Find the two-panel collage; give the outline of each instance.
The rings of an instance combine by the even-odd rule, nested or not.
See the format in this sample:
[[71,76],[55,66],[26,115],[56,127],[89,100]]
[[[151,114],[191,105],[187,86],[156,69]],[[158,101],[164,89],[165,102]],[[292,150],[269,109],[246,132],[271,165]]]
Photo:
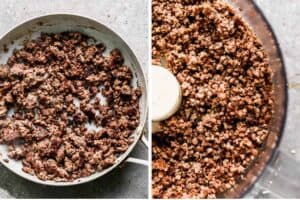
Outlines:
[[212,199],[217,198],[236,199],[300,199],[300,84],[300,0],[67,0],[0,0],[0,199],[150,199]]

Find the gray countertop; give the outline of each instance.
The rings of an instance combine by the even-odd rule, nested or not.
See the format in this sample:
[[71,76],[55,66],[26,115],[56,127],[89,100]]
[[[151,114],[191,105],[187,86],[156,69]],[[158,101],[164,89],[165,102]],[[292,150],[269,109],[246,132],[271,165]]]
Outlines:
[[285,63],[287,79],[288,81],[288,107],[285,127],[280,145],[276,155],[259,180],[252,189],[245,197],[248,198],[300,198],[300,137],[298,136],[299,132],[300,116],[300,38],[300,29],[299,25],[300,17],[300,0],[254,0],[262,11],[272,27],[279,42]]
[[[148,56],[148,0],[117,0],[113,1],[109,0],[91,0],[87,1],[79,0],[70,0],[66,1],[56,0],[1,0],[0,7],[0,36],[16,25],[26,20],[37,16],[54,13],[72,13],[94,18],[107,25],[124,39],[133,50],[142,66],[147,70]],[[23,179],[14,174],[2,166],[0,166],[0,198],[148,198],[148,168],[134,164],[125,163],[122,167],[114,170],[110,173],[92,182],[76,186],[66,187],[56,187],[42,186]],[[130,156],[147,159],[148,155],[148,151],[140,141]]]
[[[250,198],[275,198],[284,197],[289,198],[300,197],[300,138],[297,134],[300,115],[300,31],[299,23],[300,19],[300,0],[254,0],[261,9],[271,25],[279,41],[285,62],[289,89],[288,113],[282,140],[279,149],[279,153],[260,179],[245,197]],[[34,0],[2,0],[0,6],[1,11],[0,16],[1,21],[0,28],[0,35],[17,24],[32,17],[52,13],[74,13],[93,17],[108,25],[125,39],[132,48],[143,66],[147,67],[148,55],[148,5],[147,0],[128,0],[124,1],[120,0],[91,0],[87,1],[77,0],[62,1],[60,0],[46,0],[42,1]],[[148,171],[146,167],[137,166],[133,164],[126,164],[121,168],[117,169],[100,179],[93,182],[77,186],[62,188],[42,186],[32,183],[20,178],[0,165],[0,198],[8,197],[25,198],[75,198],[91,198],[95,197],[102,198],[147,198],[148,188]],[[131,155],[142,158],[147,158],[147,151],[140,142]]]

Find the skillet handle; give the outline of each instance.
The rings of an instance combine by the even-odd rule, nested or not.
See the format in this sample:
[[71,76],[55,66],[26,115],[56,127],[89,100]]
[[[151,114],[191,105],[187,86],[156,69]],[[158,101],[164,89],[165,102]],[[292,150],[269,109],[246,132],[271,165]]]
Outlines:
[[[132,157],[128,157],[125,161],[125,162],[137,164],[145,166],[149,166],[149,161],[147,160],[136,158]],[[148,150],[149,148],[149,144],[147,140],[147,139],[144,134],[142,134],[141,141],[145,146]]]
[[145,166],[149,166],[149,161],[147,160],[137,158],[129,157],[128,157],[125,162],[137,164]]

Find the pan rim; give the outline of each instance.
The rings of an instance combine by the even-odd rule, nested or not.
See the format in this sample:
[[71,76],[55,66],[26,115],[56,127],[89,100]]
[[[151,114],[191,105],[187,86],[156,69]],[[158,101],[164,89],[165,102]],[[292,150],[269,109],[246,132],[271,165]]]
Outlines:
[[148,97],[147,90],[148,92],[148,87],[145,70],[141,66],[140,62],[135,53],[130,47],[124,38],[120,36],[117,31],[110,27],[106,24],[90,16],[82,15],[76,13],[64,12],[53,12],[32,17],[22,21],[19,23],[13,26],[7,31],[0,35],[0,41],[7,36],[13,31],[18,28],[24,25],[33,21],[37,21],[42,18],[51,17],[65,16],[70,17],[76,17],[93,22],[103,27],[110,32],[121,41],[122,41],[126,49],[128,49],[130,54],[134,61],[135,59],[137,64],[135,67],[141,71],[139,78],[143,80],[144,86],[144,90],[142,94],[144,95],[144,107],[139,109],[144,111],[144,117],[140,118],[140,122],[138,126],[135,131],[136,136],[134,141],[128,148],[125,152],[117,157],[117,162],[113,165],[99,172],[96,172],[86,177],[81,177],[72,181],[68,182],[61,182],[42,180],[38,178],[34,175],[19,173],[14,170],[10,167],[8,165],[3,159],[0,159],[0,163],[6,168],[15,174],[27,180],[38,184],[50,186],[57,186],[61,187],[77,185],[93,181],[107,174],[121,164],[126,161],[127,158],[133,150],[142,136],[143,134],[143,130],[146,125],[148,112]]

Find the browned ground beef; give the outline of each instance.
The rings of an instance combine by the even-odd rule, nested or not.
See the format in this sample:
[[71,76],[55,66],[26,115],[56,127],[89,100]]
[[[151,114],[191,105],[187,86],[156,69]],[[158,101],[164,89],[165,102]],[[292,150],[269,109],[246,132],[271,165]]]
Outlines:
[[[105,49],[104,44],[94,44],[93,39],[76,32],[66,32],[55,34],[42,33],[38,39],[27,42],[22,49],[16,50],[6,63],[0,67],[0,142],[9,146],[9,157],[22,161],[24,171],[34,175],[43,180],[70,181],[80,177],[87,176],[113,165],[117,157],[128,149],[133,140],[132,133],[138,125],[140,115],[138,102],[141,95],[141,90],[132,86],[133,75],[129,67],[124,64],[124,60],[120,51],[116,49],[110,52],[110,56],[102,56]],[[102,130],[91,130],[86,128],[87,123],[96,124]],[[105,97],[107,102],[103,102],[96,94],[100,93]],[[13,108],[15,112],[12,116],[8,116],[8,111]],[[76,105],[76,99],[80,100],[80,104]]]
[[175,115],[161,123],[163,132],[153,135],[153,154],[152,169],[153,177],[152,190],[154,198],[180,198],[185,197],[212,198],[232,187],[244,176],[245,171],[259,154],[265,140],[269,133],[268,127],[273,111],[273,95],[272,74],[266,53],[255,35],[227,3],[221,0],[152,0],[152,12],[152,52],[154,64],[162,64],[172,71],[181,84],[183,99],[180,109]]

